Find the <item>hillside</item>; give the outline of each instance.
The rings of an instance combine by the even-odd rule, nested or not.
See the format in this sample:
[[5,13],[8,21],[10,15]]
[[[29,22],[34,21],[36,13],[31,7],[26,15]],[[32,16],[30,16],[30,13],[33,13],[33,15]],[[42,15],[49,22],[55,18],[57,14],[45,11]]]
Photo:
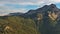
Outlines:
[[22,17],[16,16],[8,16],[10,17],[6,17],[4,20],[4,18],[0,18],[0,34],[4,34],[2,33],[7,34],[39,34],[39,33],[36,28],[35,26],[35,22],[31,19],[26,18],[28,19],[26,19]]

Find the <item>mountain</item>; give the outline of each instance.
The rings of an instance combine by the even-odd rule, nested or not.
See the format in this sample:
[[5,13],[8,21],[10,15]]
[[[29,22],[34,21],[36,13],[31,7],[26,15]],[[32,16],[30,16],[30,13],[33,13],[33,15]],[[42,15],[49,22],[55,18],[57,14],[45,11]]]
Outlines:
[[36,24],[37,30],[41,32],[41,34],[60,34],[60,9],[57,8],[55,4],[50,4],[52,5],[46,5],[42,7],[35,10],[29,10],[27,13],[23,14],[23,17],[30,18],[34,20]]
[[60,14],[60,9],[57,8],[55,4],[50,4],[52,5],[46,5],[42,7],[35,10],[30,10],[26,13],[18,13],[20,12],[16,13],[11,13],[8,15],[13,16],[21,16],[29,18],[33,18],[37,17],[37,14],[43,14],[48,12],[55,13],[58,15]]
[[55,6],[57,5],[53,4],[50,4],[52,5],[46,5],[42,7],[35,10],[30,10],[26,13],[18,13],[20,12],[15,13],[11,13],[9,14],[4,16],[0,16],[0,33],[4,34],[2,33],[7,34],[60,34],[60,9]]
[[[55,4],[51,4],[51,5],[46,5],[40,8],[39,8],[35,10],[30,10],[27,13],[24,13],[25,14],[19,15],[18,15],[26,18],[31,18],[35,20],[37,20],[38,19],[38,16],[40,14],[40,17],[41,17],[41,15],[43,15],[46,14],[49,15],[50,18],[54,20],[54,19],[60,19],[59,17],[60,17],[60,9],[56,7],[56,5]],[[48,13],[48,14],[47,14]],[[14,15],[15,15],[15,14]]]
[[[45,13],[49,11],[52,12],[52,13],[55,12],[55,13],[59,13],[60,9],[57,8],[56,5],[52,4],[51,5],[46,5],[42,7],[35,10],[30,10],[27,13],[25,13],[25,15],[33,15],[33,16],[38,13]],[[34,15],[33,14],[34,14]]]

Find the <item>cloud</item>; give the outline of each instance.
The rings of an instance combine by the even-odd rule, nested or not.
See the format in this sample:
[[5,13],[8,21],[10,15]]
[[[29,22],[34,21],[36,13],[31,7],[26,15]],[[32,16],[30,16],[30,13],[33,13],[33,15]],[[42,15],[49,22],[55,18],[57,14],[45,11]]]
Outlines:
[[54,2],[59,3],[60,1],[60,0],[53,0]]
[[35,5],[46,4],[55,3],[59,3],[60,1],[60,0],[0,0],[0,3],[6,4],[4,3],[8,4],[6,3],[11,4],[15,4],[26,5]]
[[29,10],[23,9],[25,8],[13,9],[12,7],[6,6],[0,6],[0,16],[3,15],[9,14],[10,13],[19,12],[24,13],[28,11]]
[[0,1],[0,4],[15,4],[26,5],[39,5],[43,3],[43,1],[37,2],[39,1],[33,1],[35,2],[29,1],[20,1],[22,0],[19,1],[17,0],[13,2],[14,1],[9,1],[5,0],[7,1]]

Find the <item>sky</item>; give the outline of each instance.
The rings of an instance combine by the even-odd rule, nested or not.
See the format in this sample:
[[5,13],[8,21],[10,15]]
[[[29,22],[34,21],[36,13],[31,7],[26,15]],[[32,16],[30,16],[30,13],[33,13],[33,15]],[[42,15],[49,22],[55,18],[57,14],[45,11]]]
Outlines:
[[26,13],[28,10],[35,9],[39,8],[45,5],[55,4],[59,9],[60,7],[60,0],[0,0],[0,15],[5,15],[11,13],[17,12]]

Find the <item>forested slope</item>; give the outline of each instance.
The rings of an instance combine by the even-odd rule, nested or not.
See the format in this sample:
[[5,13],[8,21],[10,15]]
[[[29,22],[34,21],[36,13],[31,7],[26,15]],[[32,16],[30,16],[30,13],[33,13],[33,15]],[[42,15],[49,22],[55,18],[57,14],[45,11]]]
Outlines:
[[1,33],[10,34],[39,34],[38,30],[36,28],[35,23],[32,19],[28,18],[27,19],[22,17],[16,16],[11,16],[4,18],[0,18],[0,26],[1,26],[0,30],[3,30],[1,31],[0,31]]

